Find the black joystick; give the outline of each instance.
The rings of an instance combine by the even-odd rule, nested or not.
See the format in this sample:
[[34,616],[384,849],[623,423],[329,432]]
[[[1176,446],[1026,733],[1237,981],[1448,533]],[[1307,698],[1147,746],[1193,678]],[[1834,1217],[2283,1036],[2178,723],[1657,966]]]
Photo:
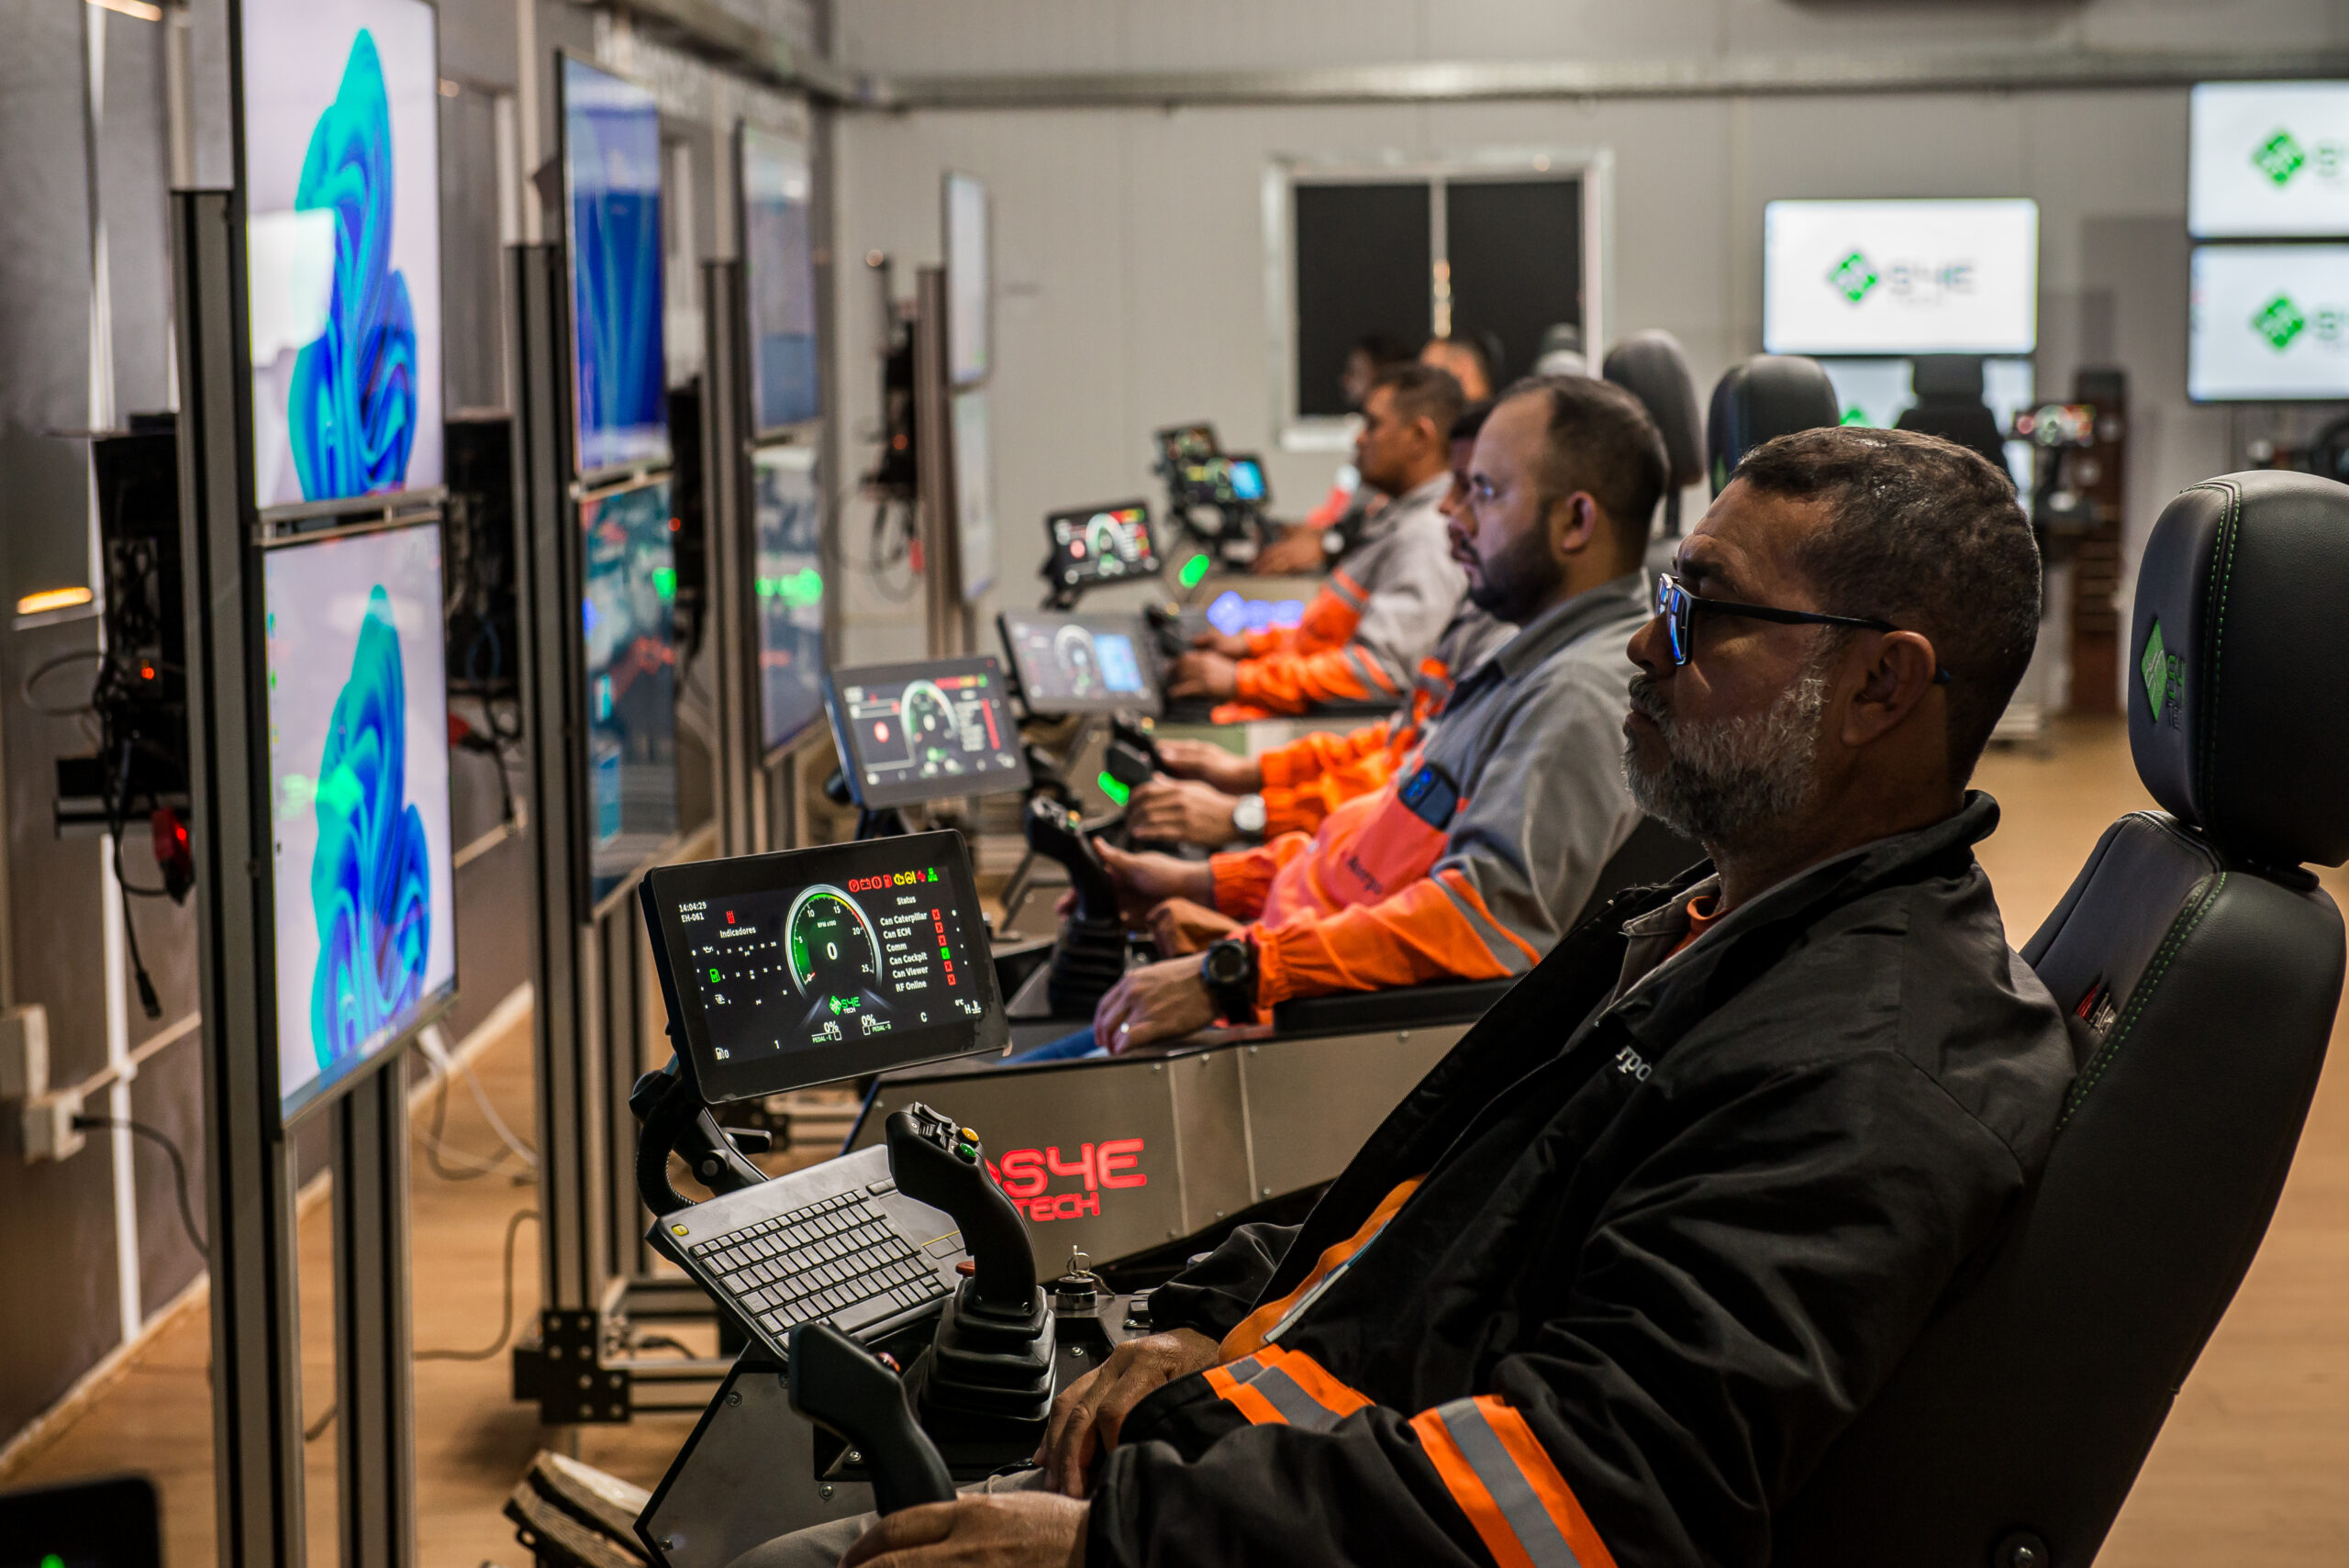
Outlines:
[[1028,845],[1040,856],[1063,866],[1076,896],[1076,907],[1063,928],[1047,975],[1047,998],[1053,1017],[1089,1017],[1098,1000],[1123,976],[1126,966],[1126,940],[1114,882],[1074,812],[1060,803],[1040,796],[1030,801],[1024,823]]
[[921,1504],[952,1500],[956,1491],[939,1451],[915,1420],[900,1380],[868,1351],[828,1324],[819,1321],[793,1328],[788,1340],[787,1398],[792,1409],[846,1442],[861,1456],[871,1477],[878,1510],[885,1514]]
[[1144,613],[1159,652],[1163,660],[1171,662],[1190,651],[1191,639],[1183,628],[1180,609],[1174,606],[1165,604],[1152,604],[1145,606]]
[[907,1375],[924,1428],[944,1442],[1008,1443],[1012,1449],[1031,1452],[1049,1416],[1053,1390],[1053,1316],[1037,1285],[1032,1254],[1019,1214],[987,1172],[976,1133],[918,1103],[888,1116],[885,1128],[893,1176],[902,1193],[944,1212],[958,1223],[974,1273],[945,1306],[934,1340]]

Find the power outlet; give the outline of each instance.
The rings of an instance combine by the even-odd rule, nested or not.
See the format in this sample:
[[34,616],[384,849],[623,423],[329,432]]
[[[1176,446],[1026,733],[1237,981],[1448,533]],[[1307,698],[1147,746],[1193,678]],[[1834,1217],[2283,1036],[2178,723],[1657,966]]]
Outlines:
[[49,1090],[49,1049],[45,1006],[35,1004],[0,1010],[0,1100],[31,1101],[44,1095]]
[[64,1161],[82,1151],[87,1141],[86,1133],[73,1124],[84,1110],[83,1095],[77,1090],[61,1090],[28,1101],[22,1109],[22,1136],[28,1163],[47,1160]]

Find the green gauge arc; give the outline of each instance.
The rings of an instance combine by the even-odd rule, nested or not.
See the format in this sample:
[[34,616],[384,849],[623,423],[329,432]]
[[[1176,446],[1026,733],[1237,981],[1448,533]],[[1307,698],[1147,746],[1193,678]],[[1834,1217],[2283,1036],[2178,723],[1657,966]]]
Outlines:
[[829,884],[817,884],[801,890],[791,906],[785,925],[786,955],[795,987],[803,995],[813,995],[814,966],[804,948],[800,928],[801,917],[819,900],[831,900],[843,906],[861,929],[868,944],[871,958],[870,973],[876,987],[883,978],[882,946],[875,927],[858,901],[841,888]]

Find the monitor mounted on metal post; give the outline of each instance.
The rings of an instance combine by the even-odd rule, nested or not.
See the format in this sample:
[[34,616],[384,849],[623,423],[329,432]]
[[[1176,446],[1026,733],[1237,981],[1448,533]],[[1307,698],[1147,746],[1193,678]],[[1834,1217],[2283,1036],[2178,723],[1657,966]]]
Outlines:
[[742,250],[751,350],[752,423],[755,435],[765,437],[821,417],[816,274],[811,225],[812,175],[807,147],[796,139],[744,123],[740,137]]
[[1137,500],[1067,509],[1048,515],[1044,525],[1053,550],[1045,573],[1057,589],[1069,589],[1125,582],[1156,575],[1163,567],[1147,502]]
[[669,462],[672,453],[666,410],[660,126],[656,102],[651,91],[568,55],[562,59],[562,162],[571,285],[575,467],[584,476]]
[[1051,611],[1005,611],[999,617],[999,628],[1029,711],[1041,715],[1091,714],[1159,715],[1163,706],[1154,640],[1147,624],[1140,615],[1079,615]]
[[660,867],[647,873],[640,894],[678,1049],[689,1058],[703,1098],[715,1105],[956,1056],[1001,1052],[1009,1037],[995,980],[989,940],[964,840],[956,831],[938,831],[773,854]]
[[440,524],[427,523],[293,542],[268,549],[262,562],[278,1091],[285,1121],[345,1087],[437,1013],[455,992],[456,946]]

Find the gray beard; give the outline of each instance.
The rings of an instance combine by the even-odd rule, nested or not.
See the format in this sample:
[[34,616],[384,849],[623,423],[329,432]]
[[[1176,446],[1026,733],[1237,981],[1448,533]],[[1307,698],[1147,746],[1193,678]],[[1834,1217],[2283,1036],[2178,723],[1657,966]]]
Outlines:
[[1823,669],[1814,665],[1783,692],[1766,712],[1702,728],[1683,727],[1652,699],[1653,678],[1642,673],[1631,684],[1631,705],[1656,723],[1668,757],[1662,770],[1644,772],[1627,743],[1623,775],[1641,810],[1716,854],[1733,853],[1798,811],[1810,795],[1820,719],[1829,688]]

